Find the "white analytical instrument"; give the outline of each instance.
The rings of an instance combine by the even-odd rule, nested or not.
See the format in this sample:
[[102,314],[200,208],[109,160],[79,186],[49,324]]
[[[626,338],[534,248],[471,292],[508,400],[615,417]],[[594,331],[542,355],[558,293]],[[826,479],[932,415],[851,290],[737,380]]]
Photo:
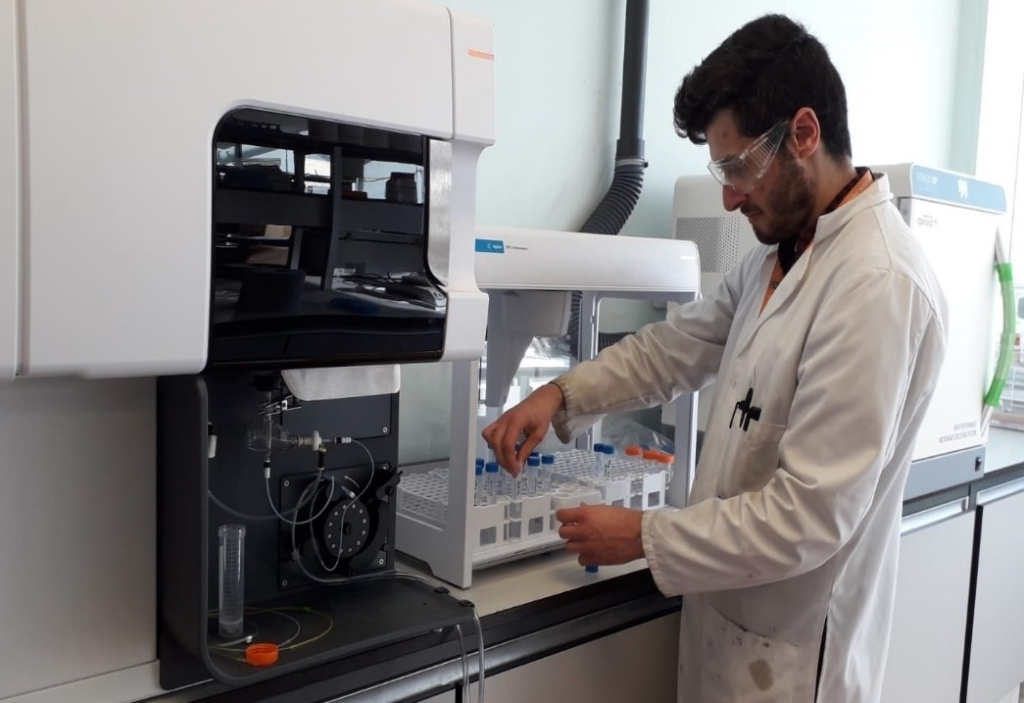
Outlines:
[[567,333],[572,292],[581,292],[579,360],[591,359],[597,352],[599,306],[603,300],[618,299],[684,303],[695,299],[701,283],[696,247],[692,243],[663,239],[479,226],[476,241],[476,278],[479,286],[490,295],[485,376],[486,398],[480,398],[478,361],[459,361],[453,365],[450,461],[444,465],[407,467],[400,490],[397,541],[398,549],[427,563],[435,575],[460,587],[470,586],[473,570],[559,546],[554,510],[590,502],[624,505],[645,509],[669,505],[684,506],[695,457],[695,399],[687,395],[676,400],[674,461],[670,470],[654,471],[630,473],[621,463],[601,477],[580,475],[578,463],[591,461],[591,437],[581,438],[575,450],[559,453],[552,489],[490,502],[474,495],[475,459],[484,457],[477,419],[481,401],[487,406],[486,418],[496,418],[507,400],[510,382],[534,337],[559,337]]
[[[357,364],[480,358],[483,348],[488,300],[475,283],[473,244],[477,161],[494,139],[494,53],[490,23],[421,1],[132,0],[3,2],[0,33],[0,382],[0,402],[3,479],[8,500],[0,514],[0,533],[20,536],[0,547],[0,558],[11,565],[0,589],[0,650],[25,654],[0,661],[0,699],[139,700],[156,695],[171,657],[156,655],[168,582],[156,582],[168,531],[157,529],[157,449],[157,385],[151,378],[217,372],[249,353],[238,368],[330,367],[347,363],[360,314],[393,327],[364,346]],[[360,266],[384,266],[376,252],[415,252],[416,281],[406,284],[367,268],[372,301],[339,288],[352,262],[330,248],[339,242],[354,249]],[[279,287],[238,291],[230,271],[268,272],[253,242],[281,267],[258,279]],[[442,299],[384,300],[380,288],[427,293],[419,279],[436,286]],[[405,321],[419,324],[425,348],[409,355]],[[318,242],[325,243],[315,282],[304,260]],[[198,605],[180,620],[205,633],[207,617]],[[204,585],[162,568],[182,589]],[[249,594],[261,558],[246,559]],[[229,261],[237,243],[250,247],[250,259]],[[310,50],[301,56],[283,48],[291,37]],[[253,351],[277,329],[280,345]],[[194,550],[196,524],[178,541]],[[249,338],[231,337],[227,328],[241,322]],[[275,148],[281,168],[258,162]],[[252,550],[257,531],[249,530],[245,547]],[[69,556],[68,535],[78,537]]]
[[[479,357],[485,328],[486,298],[475,286],[472,256],[476,168],[479,153],[494,140],[493,48],[490,24],[438,6],[397,0],[370,3],[257,0],[77,3],[65,0],[41,0],[1,15],[0,101],[0,218],[0,378],[46,375],[109,377],[195,373],[206,366],[210,312],[212,183],[211,140],[223,118],[240,107],[330,121],[356,128],[376,128],[428,138],[432,142],[431,167],[449,172],[431,183],[428,264],[448,295],[448,326],[444,358]],[[264,42],[293,32],[316,51],[316,58],[298,67]]]

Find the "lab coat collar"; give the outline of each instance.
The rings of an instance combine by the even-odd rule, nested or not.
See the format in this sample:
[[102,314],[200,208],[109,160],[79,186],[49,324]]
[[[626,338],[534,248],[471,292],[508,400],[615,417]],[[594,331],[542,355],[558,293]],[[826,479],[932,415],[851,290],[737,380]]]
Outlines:
[[[881,175],[862,193],[833,211],[819,218],[814,239],[808,250],[800,257],[782,280],[766,306],[755,318],[748,323],[747,328],[742,334],[737,348],[740,352],[751,342],[760,326],[785,304],[788,299],[799,289],[813,256],[814,250],[845,227],[853,217],[864,211],[892,198],[887,175]],[[777,246],[767,250],[761,267],[760,288],[763,293],[770,279],[777,255]]]
[[892,198],[887,175],[882,174],[877,176],[872,184],[853,199],[819,218],[815,232],[814,242],[819,243],[829,238],[844,228],[847,223],[855,216],[864,210],[868,209]]

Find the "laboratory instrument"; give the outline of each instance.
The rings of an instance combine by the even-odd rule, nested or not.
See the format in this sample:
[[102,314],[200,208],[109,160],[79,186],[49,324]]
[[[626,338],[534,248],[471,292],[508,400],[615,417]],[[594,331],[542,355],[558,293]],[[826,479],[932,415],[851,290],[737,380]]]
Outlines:
[[595,357],[598,351],[600,306],[613,300],[638,301],[660,317],[664,312],[652,306],[693,300],[700,287],[696,247],[692,243],[644,237],[611,237],[560,231],[478,227],[476,245],[476,281],[489,295],[488,335],[483,374],[477,362],[454,362],[452,376],[451,455],[448,462],[406,467],[399,491],[397,549],[425,562],[434,575],[463,588],[472,584],[472,571],[560,547],[554,512],[560,508],[599,503],[627,505],[644,509],[685,504],[695,451],[694,401],[689,394],[678,398],[673,463],[678,480],[669,484],[667,470],[634,476],[616,476],[614,459],[603,477],[595,471],[593,444],[605,444],[600,424],[571,446],[540,455],[539,490],[535,495],[528,490],[531,466],[526,467],[527,490],[515,489],[516,495],[499,494],[482,503],[475,499],[475,460],[489,457],[478,432],[510,403],[510,394],[525,354],[536,346],[535,338],[556,339],[565,336],[569,322],[569,302],[573,291],[582,291],[579,360]]
[[[394,492],[397,482],[398,363],[480,358],[486,322],[487,296],[476,287],[473,256],[476,167],[480,152],[494,141],[493,47],[490,24],[433,4],[411,0],[327,3],[310,0],[143,3],[121,0],[89,5],[55,0],[22,4],[8,13],[8,137],[0,148],[8,173],[0,251],[7,268],[0,284],[0,378],[13,381],[33,377],[158,378],[137,406],[100,409],[113,417],[156,408],[153,436],[131,441],[155,443],[156,481],[155,593],[160,685],[171,689],[214,678],[232,686],[253,683],[387,642],[472,623],[472,613],[457,601],[394,572]],[[299,35],[316,53],[296,64],[257,38]],[[246,648],[273,643],[278,658],[246,663]],[[241,524],[246,533],[224,534],[222,564],[220,527]],[[106,511],[130,516],[145,504]],[[372,624],[352,615],[379,611]]]

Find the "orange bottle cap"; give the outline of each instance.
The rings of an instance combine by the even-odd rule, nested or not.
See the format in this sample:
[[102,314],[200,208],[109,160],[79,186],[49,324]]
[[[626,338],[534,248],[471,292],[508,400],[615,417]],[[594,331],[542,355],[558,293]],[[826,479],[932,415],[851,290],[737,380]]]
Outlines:
[[674,455],[670,454],[666,452],[660,452],[658,458],[657,456],[657,461],[664,464],[670,464],[674,462]]
[[629,456],[642,456],[642,449],[638,446],[634,445],[630,445],[625,448],[624,453]]
[[277,663],[279,655],[279,649],[276,644],[268,643],[260,643],[248,646],[245,651],[245,660],[248,665],[260,667],[273,665]]
[[645,460],[657,460],[661,452],[654,450],[645,450],[642,455]]

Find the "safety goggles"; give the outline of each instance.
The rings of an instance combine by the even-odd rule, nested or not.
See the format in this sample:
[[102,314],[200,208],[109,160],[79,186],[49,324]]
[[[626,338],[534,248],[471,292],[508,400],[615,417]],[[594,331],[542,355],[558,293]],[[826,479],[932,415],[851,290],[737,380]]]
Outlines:
[[783,142],[788,131],[789,119],[784,119],[775,124],[740,153],[709,163],[707,167],[710,172],[721,185],[731,188],[739,193],[745,194],[750,192],[767,171]]

